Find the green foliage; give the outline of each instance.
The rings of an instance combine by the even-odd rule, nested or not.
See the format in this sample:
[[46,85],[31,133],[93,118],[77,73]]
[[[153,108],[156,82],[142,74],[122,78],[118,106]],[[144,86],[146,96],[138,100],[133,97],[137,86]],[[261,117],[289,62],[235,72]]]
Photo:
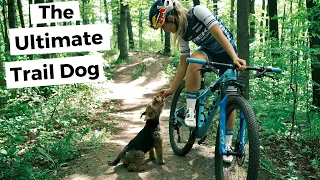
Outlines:
[[[82,84],[66,85],[28,88],[14,89],[6,89],[2,88],[0,91],[0,97],[7,103],[1,104],[0,113],[0,170],[1,168],[0,178],[11,179],[19,178],[36,179],[46,179],[53,175],[56,168],[63,166],[70,160],[78,157],[81,155],[78,149],[79,145],[84,142],[84,136],[88,135],[92,126],[90,114],[93,110],[99,108],[101,103],[100,100],[95,98],[99,90],[90,85]],[[106,130],[111,131],[113,125],[105,124]],[[102,137],[100,137],[90,139],[95,142],[95,145],[100,142],[95,140]]]

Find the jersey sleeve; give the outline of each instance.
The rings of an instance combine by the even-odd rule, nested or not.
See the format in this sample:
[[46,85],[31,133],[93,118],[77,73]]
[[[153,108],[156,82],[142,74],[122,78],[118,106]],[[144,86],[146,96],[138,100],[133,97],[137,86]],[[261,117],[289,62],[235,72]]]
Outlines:
[[194,7],[194,15],[201,21],[202,21],[207,28],[208,29],[210,29],[213,25],[218,24],[218,22],[216,18],[212,12],[206,7],[199,5],[198,5]]
[[190,53],[189,41],[184,41],[186,40],[182,39],[180,41],[180,55],[189,55]]

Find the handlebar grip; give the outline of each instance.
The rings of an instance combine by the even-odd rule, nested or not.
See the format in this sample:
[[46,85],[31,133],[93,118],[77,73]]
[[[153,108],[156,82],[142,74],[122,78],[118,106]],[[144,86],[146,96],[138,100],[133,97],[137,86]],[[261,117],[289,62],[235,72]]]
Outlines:
[[194,63],[206,65],[208,63],[206,62],[208,61],[199,59],[191,58],[187,58],[187,62],[190,63]]
[[282,70],[279,68],[267,67],[267,68],[269,72],[282,73]]

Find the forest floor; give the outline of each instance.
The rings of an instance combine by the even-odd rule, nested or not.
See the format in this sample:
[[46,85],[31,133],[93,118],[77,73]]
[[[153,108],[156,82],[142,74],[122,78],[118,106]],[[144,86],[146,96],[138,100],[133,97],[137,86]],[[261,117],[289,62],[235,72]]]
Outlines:
[[[67,166],[60,169],[57,176],[61,179],[67,180],[116,179],[134,180],[135,179],[146,179],[150,180],[157,179],[199,179],[203,180],[215,178],[214,171],[214,145],[199,145],[195,143],[191,151],[184,157],[180,157],[174,154],[171,148],[169,139],[168,126],[169,110],[171,102],[169,97],[167,100],[160,121],[163,138],[163,150],[165,165],[160,165],[155,161],[149,161],[146,165],[146,170],[142,172],[128,172],[120,162],[117,166],[110,166],[107,164],[108,160],[113,160],[127,143],[143,128],[145,122],[140,117],[141,113],[145,110],[146,105],[151,102],[152,97],[160,90],[168,86],[170,81],[163,69],[170,61],[169,57],[158,54],[152,54],[137,52],[132,52],[130,56],[134,57],[132,61],[122,64],[114,70],[114,77],[112,81],[101,84],[101,88],[105,88],[107,92],[103,96],[106,102],[104,106],[106,110],[111,107],[111,110],[108,117],[102,117],[97,114],[96,118],[107,123],[115,123],[120,130],[115,134],[107,134],[103,139],[100,147],[86,151],[83,156],[70,162]],[[133,80],[133,73],[142,62],[146,65],[146,69],[139,78]]]

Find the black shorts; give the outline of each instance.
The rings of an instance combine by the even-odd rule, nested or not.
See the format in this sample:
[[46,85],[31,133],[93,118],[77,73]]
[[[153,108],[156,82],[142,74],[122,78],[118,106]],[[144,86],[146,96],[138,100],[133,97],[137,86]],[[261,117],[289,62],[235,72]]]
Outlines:
[[[231,57],[225,51],[221,53],[213,53],[209,50],[202,47],[200,47],[200,48],[196,50],[196,52],[200,52],[204,53],[209,61],[214,62],[229,64],[233,64],[233,61]],[[218,68],[219,74],[220,77],[227,69],[228,68],[220,68],[219,70]],[[229,92],[233,92],[237,91],[237,88],[233,87],[230,86],[227,91]],[[237,50],[234,51],[237,53]]]
[[[233,60],[232,59],[225,51],[221,53],[213,53],[209,50],[202,47],[201,47],[195,52],[200,52],[204,53],[207,57],[207,61],[208,60],[212,62],[215,62],[229,64],[233,64]],[[221,76],[227,69],[228,68],[221,68],[219,71],[219,75]],[[237,54],[237,51],[236,52]]]

